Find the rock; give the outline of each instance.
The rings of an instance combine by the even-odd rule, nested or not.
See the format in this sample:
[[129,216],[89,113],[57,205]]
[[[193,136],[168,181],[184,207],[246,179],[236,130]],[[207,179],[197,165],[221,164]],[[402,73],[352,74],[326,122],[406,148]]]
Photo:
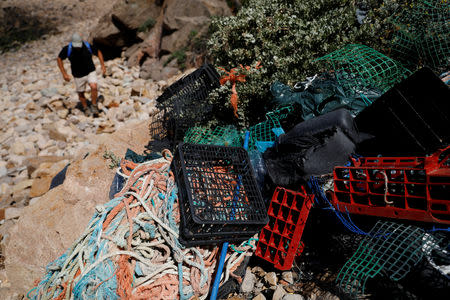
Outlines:
[[276,286],[277,284],[277,277],[275,273],[276,272],[271,272],[267,273],[264,277],[265,281],[272,286]]
[[34,179],[29,195],[32,198],[41,196],[43,195],[49,190],[51,183],[53,177],[49,176],[48,176],[43,177]]
[[[3,166],[3,164],[0,164],[0,178],[1,178],[7,175],[8,171],[6,167],[6,162]],[[1,162],[0,163],[4,163],[3,161]]]
[[23,143],[21,142],[16,142],[11,146],[10,150],[13,154],[18,155],[24,155],[25,153],[25,147]]
[[32,178],[53,177],[58,173],[68,164],[68,160],[60,160],[62,161],[54,162],[45,162],[40,165],[31,175]]
[[9,207],[5,209],[5,219],[8,220],[20,217],[23,211],[23,208]]
[[66,157],[52,156],[39,156],[37,157],[29,158],[26,165],[28,172],[29,175],[30,173],[33,179],[33,174],[37,169],[41,167],[41,164],[46,163],[53,163],[49,166],[51,166],[55,163],[60,161],[66,159]]
[[64,126],[65,120],[60,120],[63,122],[58,122],[49,124],[44,126],[44,128],[48,130],[50,139],[59,140],[67,142],[71,140],[75,137],[77,136],[77,134],[72,128],[68,126]]
[[240,291],[243,293],[250,293],[253,291],[255,284],[256,280],[256,276],[252,273],[250,268],[247,268],[246,271],[243,281],[241,285]]
[[11,195],[12,191],[12,190],[9,184],[8,184],[4,182],[0,184],[0,195],[2,196]]
[[150,139],[149,126],[150,120],[146,120],[144,121],[131,121],[125,126],[117,130],[112,134],[103,134],[91,136],[88,137],[89,143],[94,144],[101,144],[105,145],[108,150],[114,152],[115,155],[122,158],[125,154],[127,147],[133,150],[138,153],[143,153],[147,144]]
[[58,141],[56,145],[59,149],[63,149],[67,148],[67,143],[63,141]]
[[37,202],[42,198],[40,197],[35,197],[31,199],[30,198],[29,205],[32,205]]
[[[106,150],[111,151],[118,157],[124,157],[127,147],[138,153],[142,153],[150,138],[148,128],[149,120],[138,122],[130,122],[112,134],[93,135],[80,154],[80,159],[72,162],[67,171],[66,178],[63,184],[47,192],[36,202],[24,208],[20,218],[9,232],[10,239],[5,248],[5,268],[11,289],[20,293],[25,293],[31,289],[34,281],[42,276],[45,266],[66,251],[85,229],[95,210],[95,206],[109,201],[108,193],[115,171],[108,168],[108,163],[103,159],[103,155]],[[82,159],[86,152],[90,153],[88,157]]]
[[102,121],[104,122],[100,123],[97,129],[97,134],[104,133],[111,133],[115,131],[115,124],[109,120],[105,121]]
[[178,68],[166,66],[164,66],[162,62],[158,60],[151,60],[147,59],[141,67],[140,76],[140,78],[147,79],[152,79],[158,81],[162,80],[166,80],[171,77],[175,75],[179,72]]
[[74,115],[71,115],[68,119],[69,122],[75,125],[79,123],[79,121],[80,121],[78,117]]
[[15,192],[12,196],[12,202],[10,203],[14,203],[14,205],[18,207],[22,207],[28,205],[29,195],[30,190],[29,188]]
[[298,294],[285,294],[282,298],[282,300],[304,300],[304,297],[302,295]]
[[41,93],[44,97],[48,97],[49,98],[54,96],[57,95],[58,91],[58,89],[54,87],[49,87],[51,88],[47,88],[43,89],[40,91]]
[[231,15],[231,11],[226,2],[217,0],[171,0],[167,6],[164,17],[164,27],[170,30],[177,30],[185,26],[187,22],[197,17],[206,17],[208,18],[212,16],[227,16]]
[[24,208],[22,216],[17,224],[12,228],[10,233],[11,239],[5,250],[6,254],[6,270],[10,281],[15,289],[25,293],[32,286],[34,280],[42,275],[43,267],[48,263],[62,254],[84,230],[95,210],[95,206],[108,201],[109,186],[115,173],[108,168],[102,156],[106,148],[102,148],[91,154],[84,160],[78,161],[70,166],[67,172],[66,179],[63,184],[45,194],[38,202]]
[[26,180],[22,181],[17,184],[13,186],[13,193],[16,193],[32,186],[33,182],[33,180],[31,179]]
[[156,20],[162,8],[153,1],[143,0],[135,0],[133,1],[117,1],[109,12],[102,17],[95,28],[91,32],[89,40],[95,42],[103,52],[106,59],[120,56],[121,48],[130,46],[141,41],[137,36],[137,29],[147,21],[151,19]]
[[62,119],[64,119],[68,116],[69,112],[67,109],[62,109],[57,111],[58,116]]
[[284,280],[289,284],[293,284],[294,282],[293,275],[291,271],[287,271],[282,273],[282,279]]
[[281,285],[278,285],[276,288],[274,293],[273,296],[272,300],[279,300],[283,299],[283,298],[287,293]]
[[264,277],[266,274],[266,273],[261,267],[257,266],[253,268],[252,271],[255,274],[260,277]]
[[172,53],[185,47],[189,45],[192,40],[191,36],[192,32],[196,32],[199,34],[206,32],[210,22],[210,17],[201,16],[201,17],[186,19],[185,24],[179,29],[170,35],[163,37],[161,43],[161,50],[166,51]]
[[262,294],[261,293],[259,294],[255,297],[251,300],[266,300],[266,297]]

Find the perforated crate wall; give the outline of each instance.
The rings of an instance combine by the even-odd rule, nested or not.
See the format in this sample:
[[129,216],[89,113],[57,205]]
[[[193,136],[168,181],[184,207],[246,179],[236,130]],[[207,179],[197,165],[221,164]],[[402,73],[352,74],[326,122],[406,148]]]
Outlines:
[[219,79],[219,75],[213,66],[209,64],[205,64],[193,72],[177,81],[167,88],[161,96],[156,99],[157,105],[156,105],[160,112],[154,116],[150,128],[150,133],[153,139],[159,141],[168,140],[173,149],[177,142],[182,142],[185,133],[190,127],[209,119],[212,112],[212,106],[208,104],[204,101],[213,89],[220,86]]
[[180,242],[189,246],[193,245],[212,244],[225,241],[233,242],[247,240],[260,230],[268,221],[267,212],[259,189],[254,178],[254,174],[247,151],[243,148],[183,143],[178,145],[173,164],[176,176],[179,192],[181,222],[180,227]]
[[262,230],[260,234],[255,254],[265,260],[273,264],[278,270],[287,270],[291,269],[296,254],[300,254],[303,250],[304,245],[301,241],[302,234],[311,208],[313,204],[314,195],[307,195],[303,187],[302,192],[297,192],[277,187],[274,193],[268,210],[269,222]]
[[429,157],[399,157],[385,158],[381,157],[369,158],[362,158],[354,161],[353,166],[345,167],[335,167],[334,172],[334,184],[333,205],[341,211],[383,217],[407,219],[418,221],[450,224],[450,146],[445,149],[437,152]]

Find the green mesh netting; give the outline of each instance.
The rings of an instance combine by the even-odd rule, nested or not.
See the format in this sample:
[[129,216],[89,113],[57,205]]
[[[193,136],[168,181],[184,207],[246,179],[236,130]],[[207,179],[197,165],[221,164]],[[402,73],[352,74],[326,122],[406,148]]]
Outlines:
[[274,142],[279,134],[282,133],[282,127],[279,121],[289,116],[287,115],[293,111],[293,105],[287,105],[278,108],[270,112],[266,113],[266,120],[253,126],[249,128],[250,135],[249,140],[249,150],[258,150],[256,146],[257,142],[263,142],[261,143],[270,142]]
[[391,41],[391,55],[409,67],[413,67],[417,65],[426,65],[439,72],[444,71],[450,64],[450,2],[439,0],[423,0],[412,4],[406,9],[391,18],[391,22],[395,25],[396,30]]
[[[183,141],[188,143],[218,145],[242,147],[245,136],[245,130],[240,131],[235,127],[231,125],[225,126],[218,126],[214,128],[196,126],[188,129],[185,134]],[[249,139],[249,150],[257,150],[256,146],[257,142],[274,142],[279,134],[283,132],[280,121],[288,116],[293,110],[293,105],[285,105],[267,113],[266,114],[266,120],[251,127],[248,130],[250,134]]]
[[426,234],[423,229],[415,226],[408,226],[391,222],[386,222],[378,221],[360,245],[353,255],[345,264],[340,271],[336,280],[340,288],[347,293],[355,297],[364,293],[366,281],[370,278],[373,278],[383,270],[392,280],[396,281],[401,279],[408,274],[411,268],[421,260],[424,254],[429,255],[436,240],[430,234]]
[[224,146],[233,146],[238,147],[242,146],[241,134],[232,124],[227,126],[218,126],[213,129],[206,127],[193,127],[188,129],[184,137],[184,142],[199,144],[221,145]]
[[407,77],[411,73],[399,63],[371,48],[363,45],[351,44],[344,47],[316,60],[319,61],[325,61],[330,65],[340,85],[344,87],[346,91],[352,94],[357,94],[374,88],[384,92],[386,91],[396,83]]

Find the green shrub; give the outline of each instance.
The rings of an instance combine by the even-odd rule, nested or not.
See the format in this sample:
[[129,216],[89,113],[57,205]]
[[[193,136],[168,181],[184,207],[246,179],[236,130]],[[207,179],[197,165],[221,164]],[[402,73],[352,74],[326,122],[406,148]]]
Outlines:
[[169,63],[174,59],[176,59],[179,67],[183,70],[185,69],[186,55],[186,48],[182,48],[182,49],[177,50],[170,54],[170,55],[164,65],[165,66]]
[[[371,10],[364,25],[360,25],[356,20],[354,1],[350,0],[248,0],[235,16],[214,18],[211,25],[212,34],[208,42],[209,55],[213,58],[215,65],[229,69],[240,64],[249,65],[261,61],[262,69],[246,78],[248,82],[238,85],[240,124],[247,125],[263,119],[265,111],[271,110],[271,100],[270,87],[273,82],[280,81],[290,85],[320,71],[322,66],[314,60],[347,44],[354,43],[364,44],[381,51],[388,45],[382,39],[389,30],[386,17],[399,6],[397,1],[390,0],[381,5],[383,1],[369,0],[365,3]],[[227,101],[221,98],[229,93],[229,85],[212,94],[210,101],[219,105],[228,105]]]
[[144,32],[150,29],[156,24],[156,20],[152,19],[154,18],[149,18],[143,23],[139,26],[138,31],[139,32]]

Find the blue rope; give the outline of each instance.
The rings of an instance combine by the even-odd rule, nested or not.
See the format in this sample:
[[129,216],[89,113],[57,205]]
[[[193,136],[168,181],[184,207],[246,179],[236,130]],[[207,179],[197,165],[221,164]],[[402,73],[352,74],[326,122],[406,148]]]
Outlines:
[[190,299],[193,295],[193,293],[192,292],[186,295],[183,291],[183,278],[182,263],[178,263],[178,270],[179,284],[179,288],[180,300],[186,300]]
[[450,227],[444,228],[436,228],[434,225],[433,228],[429,230],[426,231],[428,232],[432,232],[443,231],[450,232]]
[[347,220],[344,216],[339,210],[339,206],[337,203],[337,209],[335,209],[324,193],[317,180],[313,175],[308,181],[308,185],[312,192],[315,194],[317,203],[319,203],[319,199],[323,204],[327,205],[326,209],[332,210],[336,216],[346,228],[352,232],[362,235],[370,235],[370,234],[362,230],[351,220],[350,215],[346,207],[346,211],[347,215]]

